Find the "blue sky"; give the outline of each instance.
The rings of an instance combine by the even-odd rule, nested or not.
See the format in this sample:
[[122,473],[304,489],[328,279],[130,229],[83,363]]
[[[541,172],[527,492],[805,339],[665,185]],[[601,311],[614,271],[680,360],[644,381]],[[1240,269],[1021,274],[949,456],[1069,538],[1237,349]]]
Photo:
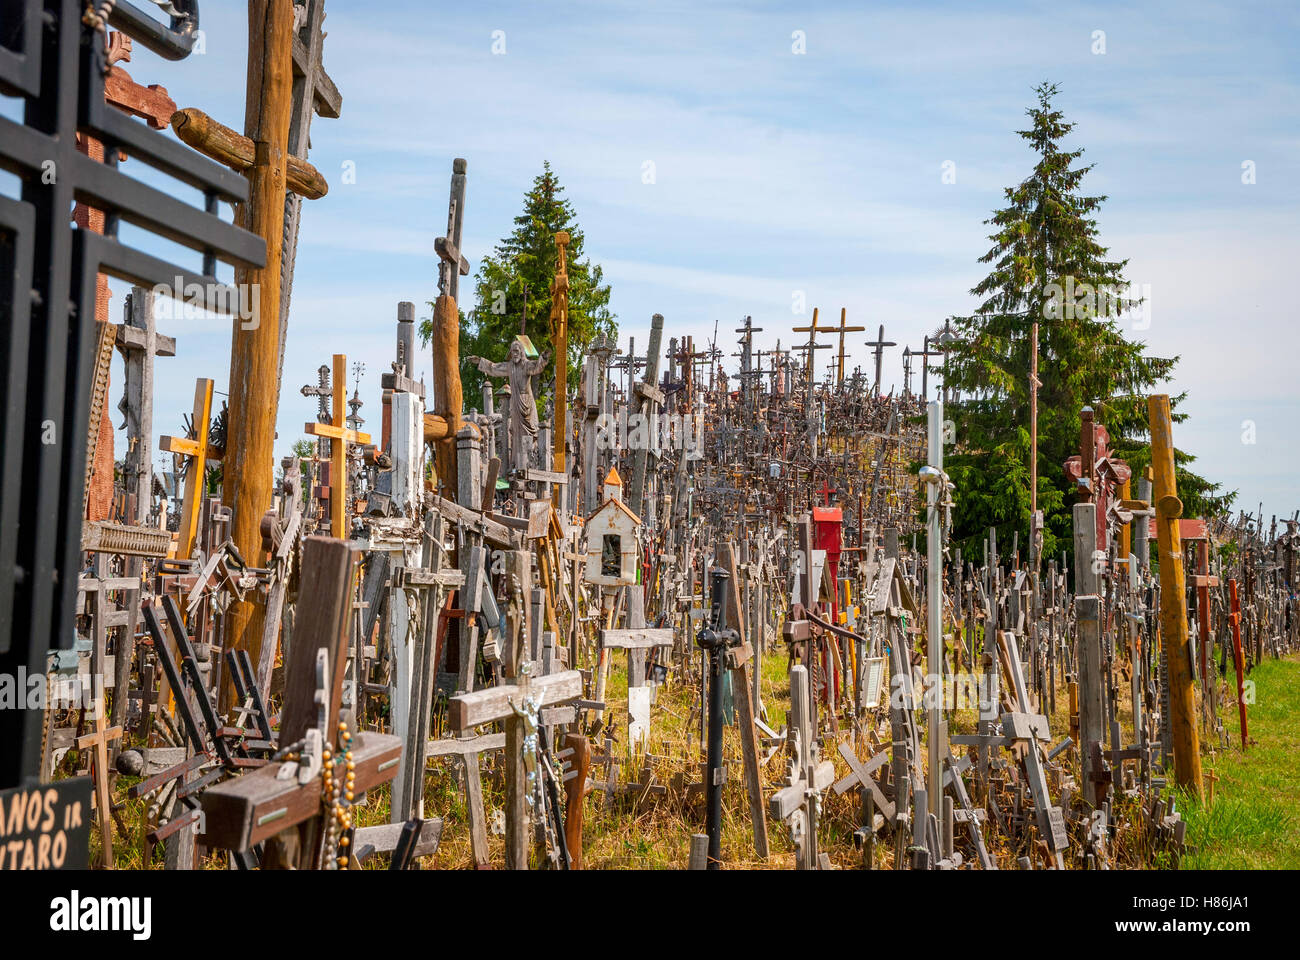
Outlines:
[[[472,266],[508,230],[531,180],[549,159],[576,208],[590,257],[604,267],[623,338],[645,343],[652,312],[665,314],[666,334],[704,339],[754,315],[760,344],[790,343],[815,306],[900,341],[886,359],[887,379],[901,380],[901,344],[914,346],[948,315],[970,311],[987,243],[984,220],[1033,162],[1018,136],[1035,84],[1047,78],[1061,84],[1059,101],[1095,169],[1084,186],[1109,197],[1100,214],[1101,236],[1138,286],[1149,285],[1150,328],[1132,332],[1158,354],[1183,356],[1168,392],[1190,392],[1175,442],[1198,457],[1201,472],[1241,491],[1241,506],[1288,513],[1296,507],[1300,398],[1294,385],[1296,299],[1289,290],[1300,254],[1299,9],[1293,4],[1208,3],[1080,4],[1037,3],[855,4],[707,3],[431,4],[412,0],[329,0],[324,62],[344,95],[342,118],[314,123],[311,158],[331,183],[329,196],[304,206],[276,450],[286,451],[316,407],[296,392],[335,351],[368,364],[360,387],[370,428],[379,433],[379,375],[392,359],[397,300],[414,300],[420,317],[437,291],[433,239],[444,232],[452,158],[467,157],[469,170],[464,247]],[[138,82],[164,84],[180,107],[199,106],[231,126],[242,127],[246,21],[243,3],[203,3],[206,52],[174,65],[139,50],[128,68]],[[177,429],[199,375],[226,386],[229,322],[179,319],[159,325],[179,340],[177,357],[158,361],[157,432]],[[1254,162],[1255,184],[1241,182],[1244,161]],[[1242,443],[1244,421],[1253,421],[1256,443]],[[356,184],[340,182],[347,162],[355,163]],[[494,31],[504,31],[504,53],[493,53]],[[955,183],[943,183],[944,162],[953,164]],[[654,183],[642,182],[646,161],[654,163]],[[809,313],[791,312],[801,290]],[[854,360],[868,363],[861,335]],[[801,30],[807,52],[792,51]]]

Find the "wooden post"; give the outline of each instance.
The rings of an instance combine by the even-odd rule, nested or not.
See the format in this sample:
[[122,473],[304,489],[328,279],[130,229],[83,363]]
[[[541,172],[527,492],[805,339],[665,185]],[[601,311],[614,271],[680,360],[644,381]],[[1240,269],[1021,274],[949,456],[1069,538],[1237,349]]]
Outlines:
[[[179,536],[176,553],[177,559],[187,559],[193,556],[199,521],[199,512],[205,496],[205,484],[206,462],[208,458],[208,439],[214,383],[209,379],[198,379],[196,383],[193,411],[193,427],[196,435],[195,446],[187,470]],[[173,442],[162,446],[166,450],[175,451],[177,446]]]
[[[248,0],[249,42],[247,69],[245,135],[254,143],[254,159],[246,174],[249,181],[249,201],[239,214],[239,224],[266,241],[265,267],[237,270],[236,285],[248,297],[233,322],[227,422],[230,441],[223,467],[223,503],[233,511],[231,536],[237,549],[248,563],[261,567],[261,518],[271,504],[274,472],[273,450],[278,404],[280,298],[289,125],[292,107],[292,77],[291,54],[294,18],[291,0]],[[247,650],[252,661],[259,661],[262,626],[262,607],[250,599],[233,603],[227,614],[227,647]],[[251,320],[238,315],[247,314],[251,306]]]
[[435,449],[435,466],[438,483],[442,485],[445,497],[455,500],[458,489],[455,438],[462,426],[463,397],[460,370],[459,337],[459,310],[457,305],[458,277],[468,273],[468,263],[460,252],[467,164],[464,159],[458,158],[453,161],[447,234],[434,242],[440,258],[439,293],[434,305],[431,340],[432,353],[433,413],[446,422],[446,433]]
[[749,676],[748,652],[752,647],[752,642],[746,636],[746,627],[738,597],[738,574],[734,544],[727,542],[720,546],[716,563],[729,574],[726,616],[727,625],[739,633],[741,640],[739,651],[728,651],[726,655],[731,672],[732,689],[742,747],[744,774],[750,810],[755,851],[760,860],[766,860],[769,854],[768,831],[758,759],[758,746],[755,731],[755,708]]
[[[330,535],[341,540],[350,539],[347,521],[347,482],[346,441],[340,438],[332,438],[330,442]],[[345,427],[346,375],[346,355],[334,354],[332,358],[334,389],[332,395],[332,423],[338,427]]]
[[1202,797],[1201,765],[1189,652],[1184,568],[1178,519],[1182,512],[1182,504],[1177,495],[1170,400],[1168,395],[1152,395],[1148,400],[1148,407],[1159,557],[1161,641],[1167,651],[1171,737],[1173,742],[1175,777],[1178,784]]

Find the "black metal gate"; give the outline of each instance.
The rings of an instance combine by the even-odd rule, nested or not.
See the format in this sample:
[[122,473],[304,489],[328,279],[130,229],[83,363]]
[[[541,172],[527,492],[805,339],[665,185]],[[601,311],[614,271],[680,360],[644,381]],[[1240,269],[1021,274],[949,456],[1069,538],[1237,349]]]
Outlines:
[[[239,300],[215,278],[217,262],[258,267],[266,262],[263,240],[222,220],[217,203],[243,202],[248,196],[244,178],[202,157],[179,142],[117,111],[103,101],[106,32],[83,24],[86,0],[0,0],[0,95],[21,100],[24,123],[0,117],[0,167],[21,179],[21,197],[0,196],[0,545],[0,675],[31,677],[45,673],[48,650],[71,646],[80,555],[85,457],[93,363],[97,272],[145,286],[185,284],[185,291],[203,290],[202,303],[210,309],[224,310]],[[170,26],[151,19],[126,0],[117,0],[109,23],[169,60],[187,56],[198,27],[198,0],[174,0]],[[38,773],[42,712],[23,708],[24,685],[16,709],[0,709],[0,788],[16,785]],[[121,221],[196,251],[195,271],[117,241]],[[202,193],[204,208],[188,204],[117,169],[118,151]],[[74,200],[105,211],[104,235],[78,229],[70,223]],[[104,143],[106,162],[100,164],[76,150],[78,131]]]

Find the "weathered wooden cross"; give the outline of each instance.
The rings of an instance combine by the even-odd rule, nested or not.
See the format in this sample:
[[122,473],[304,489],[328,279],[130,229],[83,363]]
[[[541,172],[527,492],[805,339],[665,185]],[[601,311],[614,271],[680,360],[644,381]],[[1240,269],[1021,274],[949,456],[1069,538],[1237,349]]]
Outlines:
[[581,673],[572,670],[532,677],[530,664],[525,663],[516,682],[455,696],[449,699],[449,722],[453,729],[463,733],[492,722],[503,722],[505,729],[506,789],[506,865],[508,869],[528,869],[528,814],[543,773],[539,765],[537,740],[540,710],[580,698],[583,690]]

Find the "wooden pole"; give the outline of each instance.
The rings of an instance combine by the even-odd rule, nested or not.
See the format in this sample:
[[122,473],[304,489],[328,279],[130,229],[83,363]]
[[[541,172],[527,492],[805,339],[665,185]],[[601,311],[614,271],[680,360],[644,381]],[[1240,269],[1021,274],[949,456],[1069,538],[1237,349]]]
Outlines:
[[[567,325],[569,281],[567,271],[567,247],[571,238],[567,231],[557,231],[554,238],[557,249],[556,274],[551,288],[552,298],[550,319],[551,323],[552,348],[555,352],[555,378],[553,412],[553,446],[551,471],[562,474],[566,472],[565,446],[569,433],[567,423]],[[566,487],[556,483],[553,487],[553,499],[558,510],[561,506]]]
[[1182,546],[1178,520],[1184,507],[1177,495],[1170,400],[1168,395],[1152,395],[1148,400],[1149,423],[1159,555],[1161,642],[1166,645],[1168,667],[1171,738],[1173,742],[1175,777],[1178,784],[1203,798],[1203,789],[1190,660]]
[[[331,457],[330,462],[330,535],[337,539],[345,540],[349,539],[346,523],[347,481],[347,469],[346,456],[347,440],[333,437],[330,442]],[[337,426],[345,426],[346,378],[346,354],[333,354],[332,359],[332,373],[334,388],[332,392],[332,423]]]
[[446,421],[447,431],[445,438],[437,443],[435,449],[435,466],[440,483],[449,499],[455,499],[457,488],[456,453],[454,439],[462,424],[463,395],[460,373],[459,338],[459,311],[455,300],[449,294],[441,294],[435,301],[431,342],[433,354],[433,413]]
[[[232,541],[248,563],[261,567],[261,518],[271,504],[274,473],[274,440],[278,401],[279,308],[288,133],[292,102],[291,48],[294,17],[291,0],[248,0],[249,40],[247,73],[245,134],[254,144],[254,161],[247,171],[250,199],[238,215],[239,223],[266,241],[266,267],[238,270],[235,281],[250,300],[239,313],[252,312],[251,319],[235,318],[233,326],[227,422],[229,438],[223,468],[223,503],[233,511]],[[227,646],[247,650],[254,663],[259,659],[262,630],[262,607],[251,601],[236,601],[227,615]]]

